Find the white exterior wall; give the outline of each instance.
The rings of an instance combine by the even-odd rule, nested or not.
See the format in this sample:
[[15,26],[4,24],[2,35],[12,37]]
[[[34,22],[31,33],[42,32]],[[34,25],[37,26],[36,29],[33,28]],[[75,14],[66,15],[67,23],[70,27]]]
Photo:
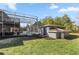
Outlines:
[[48,37],[53,38],[57,38],[57,35],[56,34],[58,33],[54,32],[50,32],[52,33],[48,33]]
[[47,32],[47,36],[49,36],[49,32],[50,28],[48,27],[46,27]]
[[47,33],[49,33],[50,28],[48,27],[46,27]]
[[[48,37],[53,38],[58,38],[59,36],[58,34],[57,36],[58,32],[49,32],[48,35]],[[61,39],[63,39],[69,35],[69,34],[65,32],[64,34],[62,31],[61,35],[60,33]]]
[[65,35],[66,34],[62,32],[61,34],[61,38],[64,39]]
[[[42,36],[44,33],[44,28],[42,28],[40,29],[41,31],[40,32]],[[49,27],[47,27],[45,28],[46,30],[48,36],[49,31]]]
[[43,28],[39,29],[41,30],[41,35],[43,35],[44,31],[44,29]]
[[[59,32],[48,32],[50,31],[50,27],[46,27],[45,30],[46,28],[47,35],[48,37],[53,38],[59,38],[60,35],[60,38],[64,39],[64,38],[68,36],[70,34],[67,32],[61,32],[59,35]],[[42,36],[44,32],[44,28],[41,28],[41,34]]]

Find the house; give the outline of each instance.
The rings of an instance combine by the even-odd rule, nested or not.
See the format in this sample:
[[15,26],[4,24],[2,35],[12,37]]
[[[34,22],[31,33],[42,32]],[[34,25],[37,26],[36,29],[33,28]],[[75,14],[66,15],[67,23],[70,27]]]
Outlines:
[[45,25],[41,27],[41,35],[46,36],[52,38],[64,38],[68,36],[69,35],[69,31],[67,30],[62,29],[65,28],[59,25]]
[[1,10],[0,11],[0,36],[3,35],[5,36],[6,35],[13,33],[18,33],[20,30],[20,19],[16,17],[12,16],[9,16],[5,11]]

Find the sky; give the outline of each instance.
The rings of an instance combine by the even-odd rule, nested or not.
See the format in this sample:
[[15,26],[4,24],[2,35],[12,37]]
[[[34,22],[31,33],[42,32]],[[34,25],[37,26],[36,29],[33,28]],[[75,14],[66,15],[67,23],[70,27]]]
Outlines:
[[47,16],[52,16],[54,18],[57,16],[63,16],[64,14],[68,14],[68,15],[71,19],[72,21],[76,22],[77,25],[79,22],[79,18],[78,20],[79,16],[78,18],[79,14],[79,3],[8,3],[2,4],[1,2],[0,7],[0,9],[4,9],[15,12],[19,12],[29,15],[37,16],[39,19],[39,20]]

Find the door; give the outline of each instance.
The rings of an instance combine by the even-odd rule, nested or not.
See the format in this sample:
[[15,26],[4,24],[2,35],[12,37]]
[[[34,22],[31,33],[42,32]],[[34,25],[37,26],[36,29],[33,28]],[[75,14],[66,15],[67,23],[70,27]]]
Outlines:
[[47,35],[47,31],[46,28],[43,28],[44,30],[43,34],[46,35]]
[[57,32],[57,38],[60,39],[61,39],[61,32]]

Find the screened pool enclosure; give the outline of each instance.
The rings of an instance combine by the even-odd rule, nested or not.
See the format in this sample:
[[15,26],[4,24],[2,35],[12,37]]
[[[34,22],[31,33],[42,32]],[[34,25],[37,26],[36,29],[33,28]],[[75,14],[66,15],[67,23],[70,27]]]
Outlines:
[[[3,37],[1,36],[12,35],[22,35],[23,33],[30,34],[35,33],[39,33],[39,29],[38,18],[37,16],[31,16],[24,14],[23,14],[19,12],[12,12],[5,10],[0,10],[0,36]],[[21,26],[24,26],[25,23],[27,25],[24,27],[25,29],[24,31]]]

